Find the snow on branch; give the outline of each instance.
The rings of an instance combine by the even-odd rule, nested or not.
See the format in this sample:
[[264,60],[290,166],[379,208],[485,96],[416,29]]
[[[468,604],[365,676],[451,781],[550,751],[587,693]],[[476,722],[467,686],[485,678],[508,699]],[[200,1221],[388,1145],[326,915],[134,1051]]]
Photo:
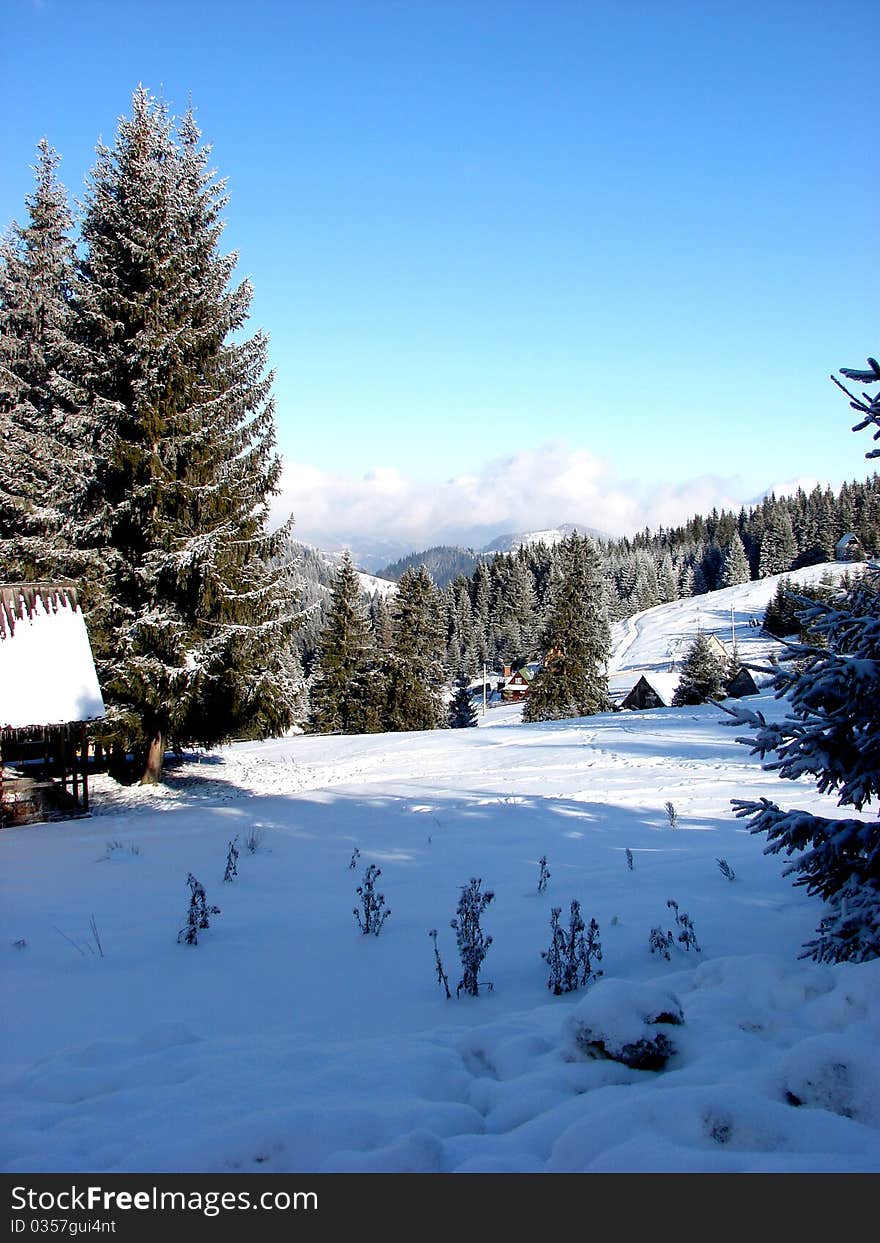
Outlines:
[[[851,407],[865,416],[851,430],[860,431],[873,424],[879,428],[873,435],[874,440],[880,439],[880,394],[872,395],[863,391],[860,399],[832,375],[831,379],[844,394],[849,398]],[[848,368],[840,368],[841,372],[845,377],[858,383],[871,384],[880,383],[880,365],[874,358],[867,358],[870,371]],[[880,448],[866,452],[865,457],[869,459],[880,456]]]

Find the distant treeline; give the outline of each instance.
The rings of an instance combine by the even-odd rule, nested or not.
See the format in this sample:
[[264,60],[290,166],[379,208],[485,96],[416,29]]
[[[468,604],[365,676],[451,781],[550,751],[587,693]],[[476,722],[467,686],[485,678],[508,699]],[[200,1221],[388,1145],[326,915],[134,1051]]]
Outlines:
[[[875,555],[880,549],[880,478],[876,473],[864,483],[845,483],[837,493],[820,487],[779,498],[772,494],[752,508],[697,515],[679,527],[647,529],[632,537],[601,541],[603,607],[610,621],[619,620],[654,605],[810,565],[834,560],[838,541],[847,533],[855,536],[862,554]],[[558,547],[537,543],[484,559],[472,551],[440,546],[395,562],[382,576],[402,575],[424,564],[434,584],[433,606],[439,639],[438,657],[447,678],[476,674],[481,668],[523,663],[542,656],[551,586],[559,572]],[[309,670],[321,631],[321,609],[315,609],[303,633],[303,659]],[[374,598],[370,611],[384,622],[388,609]],[[445,584],[437,584],[457,562],[465,567]],[[319,594],[327,601],[326,569]],[[302,566],[304,574],[311,573],[312,558]]]
[[472,575],[480,561],[492,560],[490,556],[478,553],[473,550],[450,545],[439,545],[420,552],[415,552],[392,563],[378,573],[378,576],[393,581],[399,581],[408,569],[416,569],[423,564],[437,587],[446,587],[459,575]]

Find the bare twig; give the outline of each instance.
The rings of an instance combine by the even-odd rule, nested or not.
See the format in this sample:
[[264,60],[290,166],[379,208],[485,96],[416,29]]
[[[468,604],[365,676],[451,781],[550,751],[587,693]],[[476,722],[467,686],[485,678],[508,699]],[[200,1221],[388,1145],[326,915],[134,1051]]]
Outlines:
[[103,959],[104,954],[97,926],[94,914],[90,915],[90,927],[93,939],[98,949],[99,955]]

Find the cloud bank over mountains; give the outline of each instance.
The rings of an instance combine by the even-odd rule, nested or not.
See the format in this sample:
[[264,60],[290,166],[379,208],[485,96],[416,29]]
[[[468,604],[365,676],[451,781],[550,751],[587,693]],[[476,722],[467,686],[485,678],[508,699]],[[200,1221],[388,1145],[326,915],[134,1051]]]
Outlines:
[[378,467],[359,477],[331,473],[301,462],[285,461],[281,495],[273,503],[273,517],[278,524],[293,512],[295,538],[324,547],[382,542],[416,550],[442,543],[480,547],[500,532],[538,530],[566,522],[582,524],[616,536],[679,523],[698,513],[749,504],[744,483],[738,476],[705,475],[682,482],[626,479],[615,473],[608,463],[584,449],[573,449],[557,440],[480,463],[475,469],[443,481],[427,481],[409,477],[392,467]]

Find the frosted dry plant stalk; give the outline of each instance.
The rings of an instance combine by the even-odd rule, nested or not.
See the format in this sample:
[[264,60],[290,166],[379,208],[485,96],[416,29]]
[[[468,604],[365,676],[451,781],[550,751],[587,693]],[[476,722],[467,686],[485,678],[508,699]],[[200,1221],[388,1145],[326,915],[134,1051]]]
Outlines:
[[[457,917],[451,921],[451,926],[455,932],[463,973],[456,990],[457,997],[462,991],[472,996],[477,996],[480,988],[478,977],[484,959],[493,941],[492,936],[484,933],[480,924],[482,914],[494,898],[493,891],[481,892],[481,878],[472,878],[467,885],[463,886],[457,909]],[[485,986],[491,992],[493,985],[489,983]]]
[[375,883],[382,871],[374,864],[370,864],[365,872],[362,884],[355,890],[361,899],[363,914],[356,908],[352,909],[363,934],[378,936],[385,921],[391,914],[390,909],[385,909],[385,896],[375,892]]
[[719,868],[723,876],[730,881],[734,881],[736,877],[735,872],[729,864],[724,858],[718,858],[716,861]]

